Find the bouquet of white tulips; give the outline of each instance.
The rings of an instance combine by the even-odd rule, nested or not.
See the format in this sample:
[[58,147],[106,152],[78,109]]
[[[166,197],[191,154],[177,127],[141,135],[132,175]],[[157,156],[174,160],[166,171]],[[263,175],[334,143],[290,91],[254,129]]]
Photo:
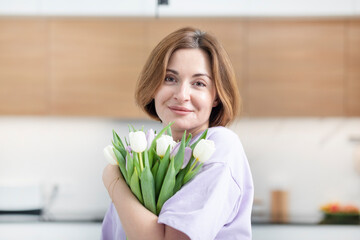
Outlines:
[[205,140],[207,133],[206,129],[196,142],[190,145],[191,135],[190,133],[186,139],[186,132],[184,132],[182,139],[179,143],[176,143],[171,136],[171,128],[172,122],[157,134],[151,129],[145,134],[144,130],[137,131],[133,128],[130,128],[129,143],[125,137],[125,144],[119,137],[117,133],[113,130],[113,138],[112,145],[107,146],[104,150],[105,157],[111,164],[118,165],[121,173],[123,177],[133,193],[142,204],[154,214],[159,215],[163,204],[171,197],[185,184],[193,178],[199,171],[205,161],[209,159],[215,149],[214,142],[210,140]]

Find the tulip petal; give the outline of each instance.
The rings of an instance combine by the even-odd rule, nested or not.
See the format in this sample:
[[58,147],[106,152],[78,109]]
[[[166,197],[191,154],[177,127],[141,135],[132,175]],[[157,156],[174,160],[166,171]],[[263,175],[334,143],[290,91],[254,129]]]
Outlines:
[[168,147],[169,146],[170,146],[170,150],[172,150],[173,146],[176,144],[172,137],[167,135],[163,135],[158,139],[156,141],[156,152],[158,156],[162,157],[164,156],[166,151]]
[[147,143],[145,133],[142,131],[137,131],[135,132],[130,132],[129,135],[130,145],[132,150],[138,153],[139,153],[143,152],[146,148],[147,147]]
[[113,146],[109,145],[108,146],[104,148],[104,155],[107,161],[112,165],[118,165],[115,154],[114,155],[113,148],[114,150]]
[[180,144],[182,142],[177,142],[179,143],[176,143],[172,150],[170,154],[170,157],[175,157],[175,156],[179,150]]
[[153,129],[152,129],[148,130],[148,131],[146,135],[147,145],[147,149],[150,149],[150,147],[155,137],[155,134]]
[[194,156],[198,161],[203,162],[207,161],[211,156],[215,150],[215,145],[213,141],[209,140],[201,139],[195,147],[193,153]]
[[129,145],[125,147],[125,150],[131,154],[132,154],[132,150],[130,145]]

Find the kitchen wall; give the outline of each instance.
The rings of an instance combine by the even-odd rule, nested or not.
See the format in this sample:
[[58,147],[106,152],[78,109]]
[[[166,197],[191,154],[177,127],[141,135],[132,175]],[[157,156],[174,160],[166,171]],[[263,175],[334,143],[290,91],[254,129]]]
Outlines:
[[[353,155],[356,147],[360,143],[348,140],[360,136],[360,118],[244,118],[236,121],[230,126],[239,136],[244,146],[253,174],[257,204],[254,209],[267,219],[270,211],[270,192],[275,189],[282,189],[289,192],[289,203],[290,221],[315,222],[320,219],[319,206],[330,201],[339,201],[343,203],[350,203],[360,206],[360,172],[356,169]],[[102,184],[102,170],[106,163],[102,152],[104,147],[111,142],[113,128],[122,136],[128,134],[128,122],[137,127],[160,129],[160,125],[156,122],[144,120],[120,120],[101,118],[18,117],[3,116],[0,119],[0,186],[40,185],[46,203],[53,185],[58,185],[58,193],[49,209],[49,216],[55,219],[101,219],[110,201]]]
[[[360,142],[350,141],[351,137],[360,138],[360,118],[246,118],[237,120],[230,128],[238,134],[242,141],[247,154],[252,171],[255,185],[256,211],[260,216],[268,218],[271,203],[270,192],[278,188],[289,192],[289,203],[290,221],[318,221],[320,217],[319,205],[331,201],[339,201],[343,203],[350,203],[360,206],[360,170],[356,170],[356,163],[353,156],[355,149],[360,147]],[[55,219],[81,219],[102,218],[110,201],[101,181],[102,169],[106,164],[102,152],[104,147],[110,143],[113,128],[122,136],[127,134],[127,123],[133,123],[137,127],[160,129],[159,123],[143,120],[123,120],[104,118],[96,118],[9,116],[0,116],[0,187],[9,186],[38,186],[41,190],[43,202],[47,204],[54,186],[58,186],[58,191],[49,208],[48,217]],[[302,16],[306,17],[311,16],[360,16],[360,0],[319,0],[315,1],[305,0],[222,0],[200,0],[196,1],[182,0],[170,0],[170,5],[157,7],[156,0],[105,0],[0,0],[0,16],[139,16],[144,17],[225,16]]]

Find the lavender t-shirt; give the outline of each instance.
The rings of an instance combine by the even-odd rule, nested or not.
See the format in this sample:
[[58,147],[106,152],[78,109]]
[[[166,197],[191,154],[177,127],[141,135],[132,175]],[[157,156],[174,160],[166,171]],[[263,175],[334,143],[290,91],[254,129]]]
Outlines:
[[[251,213],[253,198],[253,185],[252,178],[248,162],[241,143],[237,135],[227,128],[221,127],[209,128],[207,138],[214,141],[216,150],[210,159],[204,164],[202,169],[196,176],[165,203],[159,216],[158,222],[172,227],[188,235],[191,239],[195,240],[224,239],[251,239]],[[118,215],[112,203],[103,219],[102,234],[102,240],[119,239],[126,239]]]

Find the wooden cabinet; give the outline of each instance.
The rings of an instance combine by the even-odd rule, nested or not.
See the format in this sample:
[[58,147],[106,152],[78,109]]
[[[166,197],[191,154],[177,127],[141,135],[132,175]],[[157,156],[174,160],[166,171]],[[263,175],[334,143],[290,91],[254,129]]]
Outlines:
[[344,22],[340,21],[282,20],[274,20],[266,21],[255,20],[250,22],[248,27],[247,80],[247,94],[245,104],[245,112],[251,116],[340,116],[344,114],[344,63],[345,49]]
[[0,18],[0,115],[18,114],[31,115],[90,116],[134,118],[144,118],[145,116],[134,103],[134,90],[138,76],[150,52],[161,39],[174,30],[187,26],[193,26],[214,34],[221,41],[233,62],[244,104],[243,114],[247,116],[273,117],[286,116],[360,116],[360,37],[360,21],[355,19],[329,19],[217,18],[27,18],[13,18]]
[[21,114],[38,115],[47,114],[49,109],[48,95],[49,91],[48,71],[49,67],[47,56],[48,48],[47,36],[48,34],[47,21],[43,19],[21,18],[19,19],[5,18],[0,20],[0,114],[23,115]]
[[346,72],[345,91],[346,99],[345,97],[346,105],[346,115],[351,116],[360,116],[360,20],[351,20],[348,22],[346,34],[347,40],[347,46]]
[[137,78],[145,59],[145,49],[144,22],[135,20],[127,22],[116,19],[52,19],[50,23],[50,45],[51,85],[51,114],[60,115],[76,115],[91,116],[96,115],[112,117],[141,117],[141,112],[136,106],[134,99],[134,90]]

